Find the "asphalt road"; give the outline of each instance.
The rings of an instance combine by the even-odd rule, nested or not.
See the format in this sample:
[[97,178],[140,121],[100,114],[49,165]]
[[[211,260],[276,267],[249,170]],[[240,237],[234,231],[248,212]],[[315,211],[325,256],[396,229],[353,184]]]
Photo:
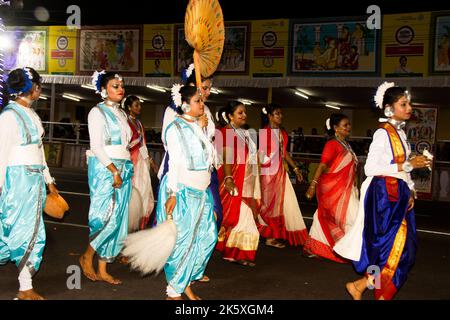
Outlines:
[[[86,174],[82,172],[72,172],[60,169],[53,169],[52,173],[56,177],[59,189],[71,206],[71,210],[62,221],[56,221],[46,215],[47,244],[41,269],[34,279],[34,287],[48,299],[61,300],[99,300],[119,299],[132,300],[165,299],[165,282],[164,273],[143,277],[138,273],[129,271],[128,267],[115,262],[110,267],[110,272],[125,282],[119,286],[112,286],[105,283],[91,282],[81,276],[80,288],[69,289],[66,282],[73,283],[73,276],[77,271],[78,259],[88,243],[87,219],[89,200]],[[229,263],[221,259],[220,254],[215,252],[210,262],[206,273],[211,279],[211,283],[197,283],[192,287],[201,298],[208,300],[295,300],[299,299],[326,300],[350,300],[344,288],[345,282],[358,278],[350,264],[338,264],[330,261],[304,257],[300,248],[287,247],[283,250],[265,246],[262,241],[258,249],[255,268],[251,268]],[[397,294],[396,299],[450,299],[450,203],[418,202],[416,208],[419,247],[415,266],[402,290]],[[5,300],[13,299],[18,289],[16,266],[10,263],[0,268],[0,299]],[[312,222],[311,218],[316,207],[314,203],[306,203],[300,202],[300,206],[308,228]],[[363,298],[373,300],[372,292],[368,291]]]

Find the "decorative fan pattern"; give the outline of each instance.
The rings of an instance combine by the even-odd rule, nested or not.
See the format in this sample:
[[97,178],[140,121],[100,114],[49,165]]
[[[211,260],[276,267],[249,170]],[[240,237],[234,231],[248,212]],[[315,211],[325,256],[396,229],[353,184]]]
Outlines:
[[223,50],[225,37],[225,31],[222,10],[218,0],[190,0],[186,10],[185,21],[185,37],[190,46],[194,48],[194,60],[197,82],[199,85],[200,76],[207,77],[215,72],[220,62]]

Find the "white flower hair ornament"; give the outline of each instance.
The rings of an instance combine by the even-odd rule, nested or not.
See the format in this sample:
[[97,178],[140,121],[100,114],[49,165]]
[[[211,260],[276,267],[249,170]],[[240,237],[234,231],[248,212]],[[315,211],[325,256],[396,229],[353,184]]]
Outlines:
[[379,86],[375,95],[374,98],[375,103],[377,108],[382,109],[384,108],[383,103],[385,92],[390,88],[395,87],[395,83],[393,82],[384,82]]
[[330,119],[329,117],[326,121],[326,126],[327,130],[331,130],[331,126]]
[[188,68],[185,69],[182,74],[182,79],[183,83],[186,83],[188,79],[192,74],[195,68],[194,63],[191,63]]
[[187,67],[186,74],[187,78],[189,78],[192,74],[193,71],[195,67],[194,63],[191,63],[188,68]]
[[224,110],[221,114],[222,117],[224,121],[225,121],[228,125],[229,121],[227,118],[226,113]]
[[33,80],[33,77],[31,72],[29,68],[28,67],[24,67],[26,68],[23,68],[23,70],[26,74],[29,80]]
[[96,70],[92,76],[92,80],[91,83],[96,89],[95,93],[100,94],[101,94],[101,86],[100,84],[101,80],[101,76],[105,74],[106,72],[107,71],[103,70],[99,72],[97,71]]
[[172,99],[176,107],[181,107],[182,105],[182,98],[180,93],[180,89],[184,86],[180,84],[175,84],[172,86],[171,93]]

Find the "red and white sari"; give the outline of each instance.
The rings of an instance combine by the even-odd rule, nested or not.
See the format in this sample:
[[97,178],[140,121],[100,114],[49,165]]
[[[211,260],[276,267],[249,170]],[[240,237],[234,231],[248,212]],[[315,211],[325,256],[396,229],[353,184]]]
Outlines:
[[129,117],[128,122],[133,133],[130,148],[131,159],[134,167],[134,172],[132,180],[133,187],[129,210],[129,232],[145,229],[149,221],[152,212],[154,208],[154,197],[151,182],[148,150],[146,146],[145,130],[141,122],[136,118],[136,125]]
[[310,235],[304,247],[305,252],[342,263],[348,262],[333,251],[333,247],[345,234],[354,223],[358,212],[359,201],[357,188],[355,183],[357,160],[356,156],[347,142],[343,142],[336,139],[332,139],[326,143],[322,155],[321,163],[326,164],[329,169],[328,173],[323,173],[319,179],[316,190],[316,195],[318,203],[318,208],[314,215],[313,225],[310,230]]
[[[260,189],[256,144],[247,138],[244,143],[242,137],[238,137],[234,130],[226,127],[221,129],[223,140],[223,146],[216,145],[220,155],[220,148],[225,148],[227,157],[230,157],[228,163],[232,162],[232,175],[238,194],[233,196],[225,189],[224,179],[225,177],[223,165],[218,171],[220,197],[222,202],[223,210],[223,219],[218,238],[216,249],[222,253],[224,259],[231,260],[239,260],[254,261],[259,242],[259,234],[254,217],[259,211],[261,195]],[[245,132],[248,138],[248,132],[240,130],[241,133]]]
[[288,241],[290,245],[295,246],[304,245],[308,235],[296,195],[287,171],[287,164],[285,160],[285,156],[287,151],[288,135],[285,130],[274,130],[266,126],[264,136],[260,142],[260,152],[270,156],[261,166],[261,190],[262,196],[261,211],[257,225],[261,236],[265,238],[283,239]]

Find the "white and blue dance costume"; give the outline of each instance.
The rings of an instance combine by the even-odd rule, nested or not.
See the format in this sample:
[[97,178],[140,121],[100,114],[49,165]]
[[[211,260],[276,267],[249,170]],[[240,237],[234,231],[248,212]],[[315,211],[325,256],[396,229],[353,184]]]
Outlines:
[[[213,196],[214,202],[214,211],[216,214],[217,221],[216,219],[217,228],[220,229],[223,217],[223,212],[222,203],[220,197],[218,176],[217,171],[215,167],[211,173],[211,182],[209,188]],[[167,107],[165,111],[163,121],[162,132],[164,133],[166,128],[173,122],[177,115],[176,108],[173,103]],[[205,113],[208,118],[208,124],[204,133],[212,143],[213,142],[216,131],[212,114],[207,106],[205,104]],[[169,169],[169,156],[167,150],[167,142],[166,142],[163,133],[162,137],[162,141],[166,150],[160,169],[158,173],[158,177],[161,181]]]
[[166,220],[165,204],[171,192],[176,194],[176,205],[173,212],[173,220],[177,228],[177,240],[173,251],[167,261],[164,268],[168,285],[168,296],[179,296],[191,282],[202,278],[207,264],[212,254],[218,237],[216,223],[213,212],[214,206],[214,201],[209,187],[211,179],[211,171],[216,162],[214,147],[198,125],[184,120],[180,117],[176,117],[174,121],[167,127],[163,134],[167,143],[167,151],[169,155],[169,170],[161,181],[158,199],[157,214],[157,223],[159,224]]
[[46,240],[45,230],[42,213],[46,199],[46,183],[53,183],[53,179],[50,175],[46,162],[42,140],[44,132],[40,119],[33,109],[23,106],[11,101],[0,115],[0,186],[1,190],[0,203],[0,265],[10,261],[14,262],[18,268],[20,273],[27,272],[28,276],[33,276],[39,269],[41,263]]
[[356,221],[353,227],[335,247],[334,250],[344,257],[353,260],[354,267],[357,272],[363,274],[367,272],[369,267],[377,266],[381,270],[380,277],[380,287],[375,289],[375,299],[392,299],[405,282],[409,272],[414,265],[417,245],[415,217],[413,209],[408,210],[409,200],[414,191],[414,184],[409,173],[398,170],[398,164],[402,164],[409,158],[411,151],[406,135],[402,128],[404,124],[389,120],[389,122],[381,125],[374,135],[365,166],[365,172],[368,178],[362,183],[360,205]]
[[[128,208],[131,195],[132,185],[133,165],[131,161],[128,146],[132,136],[131,130],[128,124],[126,114],[120,109],[118,103],[108,107],[105,103],[100,103],[89,112],[88,123],[90,138],[90,149],[87,153],[88,161],[88,175],[91,201],[89,213],[89,224],[90,232],[89,239],[91,247],[95,250],[101,260],[109,263],[113,262],[122,249],[127,234],[128,224]],[[119,171],[123,182],[121,188],[113,188],[113,174],[107,168],[112,162]]]

